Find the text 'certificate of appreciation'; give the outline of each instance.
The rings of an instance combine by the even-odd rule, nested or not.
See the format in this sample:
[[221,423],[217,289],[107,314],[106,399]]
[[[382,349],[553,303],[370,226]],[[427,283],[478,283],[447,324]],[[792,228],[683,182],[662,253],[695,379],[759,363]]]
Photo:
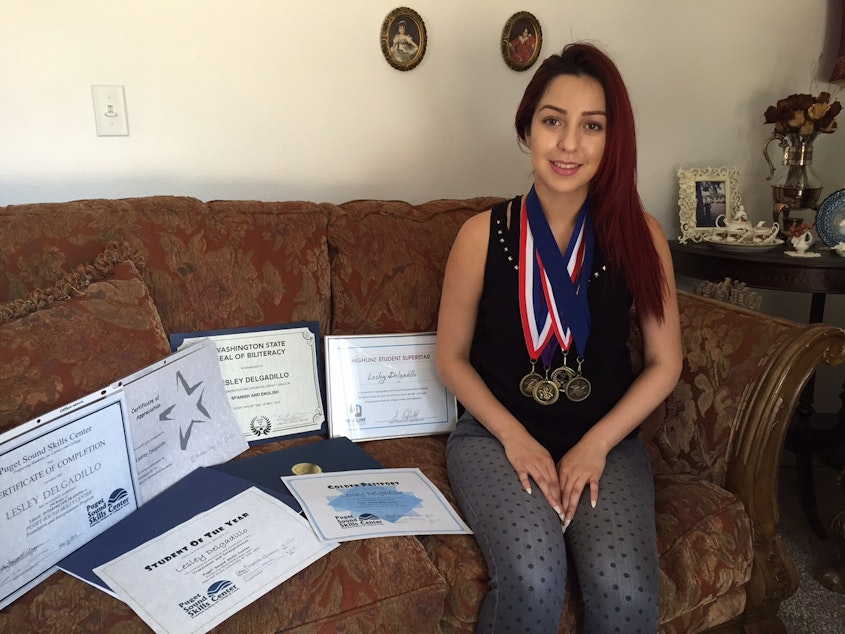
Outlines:
[[176,335],[171,337],[171,345],[177,344],[179,349],[192,344],[202,337],[210,339],[216,344],[223,381],[233,410],[246,440],[252,442],[299,434],[317,433],[323,431],[325,417],[321,395],[317,351],[319,326],[315,321],[302,326],[282,326],[249,328]]
[[44,416],[40,424],[23,433],[7,434],[0,438],[0,586],[0,609],[50,574],[56,563],[129,514],[137,508],[136,486],[126,405],[121,392],[75,410],[67,411],[55,418]]
[[445,433],[453,429],[457,419],[457,401],[440,380],[435,364],[435,332],[397,335],[326,336],[327,390],[330,436],[347,436],[353,440],[364,440]]
[[295,476],[282,476],[282,481],[299,502],[319,537],[329,542],[397,535],[466,534],[472,532],[434,484],[418,469],[373,469]]
[[248,445],[241,434],[228,400],[217,361],[217,349],[211,341],[204,340],[134,374],[121,381],[129,411],[139,485],[139,503],[144,503],[198,467],[215,465],[227,461],[248,449]]
[[179,634],[206,632],[335,548],[338,544],[319,541],[308,522],[279,500],[251,486],[232,498],[94,570],[155,632]]

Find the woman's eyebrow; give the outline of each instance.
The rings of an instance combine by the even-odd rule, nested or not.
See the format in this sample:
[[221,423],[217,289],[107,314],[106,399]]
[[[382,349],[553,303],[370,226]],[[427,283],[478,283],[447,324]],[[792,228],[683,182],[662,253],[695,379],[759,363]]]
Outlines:
[[[540,107],[540,110],[545,109],[550,109],[554,111],[558,112],[562,114],[568,114],[568,110],[552,105],[544,105]],[[585,111],[580,114],[590,116],[600,115],[601,116],[608,116],[604,110],[595,110],[593,111]]]

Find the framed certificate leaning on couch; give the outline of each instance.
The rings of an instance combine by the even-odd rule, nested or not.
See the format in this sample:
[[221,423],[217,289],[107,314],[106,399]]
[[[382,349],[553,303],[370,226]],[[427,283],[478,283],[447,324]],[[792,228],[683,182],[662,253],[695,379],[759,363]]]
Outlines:
[[330,437],[345,436],[353,440],[368,440],[447,433],[453,429],[457,419],[457,404],[455,396],[448,391],[439,378],[435,364],[435,333],[402,334],[325,337],[327,386],[327,405]]

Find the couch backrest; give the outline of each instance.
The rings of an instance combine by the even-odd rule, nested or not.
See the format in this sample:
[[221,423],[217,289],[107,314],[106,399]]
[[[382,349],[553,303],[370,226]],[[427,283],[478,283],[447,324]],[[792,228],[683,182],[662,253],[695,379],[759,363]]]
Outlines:
[[23,297],[33,289],[52,284],[63,272],[92,261],[109,243],[126,242],[135,247],[146,261],[142,271],[167,333],[315,320],[324,333],[330,324],[330,287],[327,235],[328,214],[319,204],[304,202],[214,201],[206,203],[187,197],[158,196],[117,200],[90,200],[0,207],[0,302]]
[[399,332],[422,332],[435,330],[444,270],[450,248],[460,227],[471,215],[490,208],[501,199],[487,197],[459,200],[435,200],[416,206],[397,201],[352,201],[330,209],[329,232],[333,305],[331,330],[335,334],[375,334]]
[[[92,260],[111,243],[127,243],[145,259],[142,273],[167,333],[316,320],[323,334],[363,334],[435,330],[444,267],[453,240],[464,220],[502,199],[433,200],[417,206],[397,201],[360,200],[337,205],[302,202],[216,201],[204,203],[194,198],[158,196],[117,200],[95,200],[0,207],[0,303],[25,296],[34,288],[49,286],[65,272]],[[681,292],[680,298],[685,360],[680,383],[666,402],[663,423],[648,422],[647,434],[673,472],[707,473],[716,484],[724,480],[732,437],[746,413],[747,396],[780,349],[798,332],[798,324]],[[632,347],[637,362],[638,329],[632,329]]]

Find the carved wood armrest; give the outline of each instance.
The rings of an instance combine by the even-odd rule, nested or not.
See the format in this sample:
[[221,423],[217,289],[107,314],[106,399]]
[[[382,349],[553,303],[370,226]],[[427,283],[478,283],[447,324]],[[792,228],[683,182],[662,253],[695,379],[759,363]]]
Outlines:
[[796,335],[775,355],[770,358],[757,384],[748,387],[746,401],[741,409],[729,453],[729,460],[725,486],[743,501],[751,519],[754,543],[754,563],[747,599],[749,609],[777,603],[791,595],[797,587],[798,575],[776,533],[779,518],[778,485],[781,457],[787,430],[795,412],[801,392],[814,371],[822,364],[837,365],[845,362],[845,330],[815,323],[796,330]]

